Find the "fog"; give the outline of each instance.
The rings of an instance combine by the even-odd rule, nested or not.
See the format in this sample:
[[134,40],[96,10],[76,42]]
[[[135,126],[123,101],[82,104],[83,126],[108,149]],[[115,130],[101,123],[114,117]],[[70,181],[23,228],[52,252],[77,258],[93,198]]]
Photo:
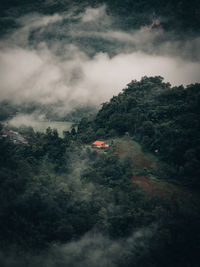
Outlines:
[[125,32],[114,27],[114,19],[107,14],[105,5],[95,9],[88,7],[80,13],[76,13],[72,10],[61,14],[46,15],[35,13],[31,13],[16,20],[18,27],[5,35],[0,42],[0,100],[8,100],[20,104],[32,102],[43,104],[54,104],[60,102],[60,109],[69,111],[81,105],[99,105],[121,91],[131,80],[135,79],[139,80],[142,76],[149,76],[160,75],[173,85],[188,84],[200,81],[200,67],[198,50],[200,39],[196,38],[180,41],[164,32],[161,27],[152,30],[153,24],[134,31]]
[[[31,249],[20,250],[15,250],[15,246],[8,250],[0,250],[0,266],[11,267],[64,267],[68,266],[73,267],[89,267],[87,266],[97,267],[136,266],[142,258],[147,256],[150,251],[152,240],[157,233],[159,226],[159,222],[148,223],[144,228],[139,226],[132,229],[129,234],[124,237],[112,238],[105,230],[110,223],[109,217],[120,214],[121,206],[113,200],[111,200],[114,196],[111,188],[104,186],[94,182],[84,181],[83,177],[84,171],[90,168],[91,158],[87,156],[87,148],[80,153],[72,153],[70,150],[70,155],[68,161],[71,165],[71,172],[58,175],[54,178],[55,174],[51,165],[44,162],[41,166],[41,173],[38,179],[42,181],[43,177],[47,174],[49,182],[45,183],[44,192],[40,191],[41,197],[40,202],[45,204],[54,202],[58,193],[64,196],[59,199],[63,201],[64,209],[69,208],[75,211],[77,206],[83,207],[83,203],[89,207],[95,203],[99,202],[101,207],[98,213],[99,219],[96,224],[87,232],[80,237],[75,236],[68,242],[59,243],[58,241],[52,242],[44,249],[37,249],[32,251]],[[39,188],[32,186],[27,187],[23,197],[24,198],[33,194],[34,195]],[[35,235],[35,241],[40,243],[39,236]],[[59,206],[57,201],[56,206],[49,204],[53,209]],[[80,228],[81,226],[81,215],[77,214],[77,219],[80,215]],[[65,198],[66,195],[71,197]],[[42,186],[40,183],[40,190]]]
[[139,229],[133,232],[129,238],[115,241],[101,234],[94,231],[89,232],[80,239],[66,244],[52,246],[46,253],[34,255],[29,254],[15,255],[16,254],[8,255],[0,254],[0,262],[2,266],[13,267],[22,267],[27,266],[34,267],[38,266],[43,267],[47,266],[52,267],[62,266],[81,267],[93,266],[94,267],[113,267],[121,265],[122,266],[137,266],[138,261],[149,252],[150,242],[154,235],[156,230],[156,225],[151,225],[148,227]]

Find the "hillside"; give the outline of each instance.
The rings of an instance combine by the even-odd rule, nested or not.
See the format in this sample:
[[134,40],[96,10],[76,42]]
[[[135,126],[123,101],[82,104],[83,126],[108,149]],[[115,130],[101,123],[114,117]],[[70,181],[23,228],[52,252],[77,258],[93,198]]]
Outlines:
[[127,133],[142,145],[143,148],[152,153],[171,166],[171,175],[184,184],[193,185],[194,187],[199,186],[199,172],[200,160],[199,156],[200,146],[199,138],[200,120],[200,84],[194,84],[188,85],[185,89],[183,86],[175,87],[171,87],[169,83],[164,83],[162,77],[143,77],[140,82],[132,81],[118,96],[114,96],[110,101],[103,104],[94,121],[90,121],[86,118],[79,123],[78,133],[83,140],[85,135],[87,140],[91,140],[88,138],[99,137],[105,137],[122,136]]
[[174,1],[157,1],[155,0],[147,1],[142,0],[136,1],[129,0],[125,1],[117,0],[118,1],[110,0],[83,0],[85,1],[76,0],[72,2],[68,0],[48,1],[43,1],[39,0],[35,1],[23,1],[13,0],[15,1],[1,0],[1,20],[3,27],[1,28],[2,32],[11,27],[16,26],[15,22],[10,14],[15,18],[21,15],[32,12],[44,13],[49,14],[71,10],[76,10],[77,14],[85,7],[89,5],[92,7],[97,7],[100,5],[106,4],[108,8],[108,13],[112,16],[116,18],[117,25],[124,29],[135,29],[142,26],[152,24],[152,19],[161,18],[160,25],[163,28],[168,31],[174,31],[177,33],[183,33],[187,30],[187,33],[199,33],[199,27],[200,23],[199,18],[199,1],[193,0],[189,2],[186,0],[182,1],[178,0]]
[[181,185],[181,182],[177,182],[177,180],[171,179],[170,174],[171,173],[167,173],[168,165],[160,161],[157,156],[143,151],[141,147],[137,142],[126,136],[126,137],[114,139],[114,144],[111,148],[113,155],[118,155],[121,161],[126,160],[131,161],[131,166],[132,172],[131,181],[135,187],[136,185],[143,190],[150,198],[157,195],[167,199],[173,202],[178,200],[185,204],[189,202],[191,203],[191,206],[198,207],[200,199],[197,192],[188,188],[187,186]]
[[0,0],[0,267],[199,267],[200,243],[200,66],[200,0],[9,0]]
[[[21,129],[20,134],[26,138],[28,144],[16,144],[1,134],[0,142],[0,239],[0,265],[8,267],[40,266],[45,267],[51,262],[52,267],[62,266],[123,267],[152,267],[169,266],[179,267],[198,266],[200,237],[199,196],[198,168],[191,167],[198,159],[198,140],[199,84],[173,88],[160,77],[144,77],[140,82],[132,81],[118,96],[114,96],[109,102],[103,104],[97,115],[82,118],[77,128],[66,132],[64,138],[60,138],[56,129],[47,129],[45,133],[34,132],[30,127]],[[111,146],[105,150],[96,150],[91,147],[92,142],[98,139],[108,140]],[[193,135],[191,142],[182,144],[184,138]],[[178,159],[173,162],[174,153]],[[189,163],[191,172],[187,173]],[[190,155],[189,159],[184,155]]]

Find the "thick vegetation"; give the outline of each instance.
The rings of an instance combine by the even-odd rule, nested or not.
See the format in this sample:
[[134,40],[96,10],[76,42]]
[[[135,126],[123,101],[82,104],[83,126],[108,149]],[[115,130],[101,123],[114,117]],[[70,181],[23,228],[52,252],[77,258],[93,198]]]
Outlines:
[[161,159],[171,165],[176,171],[175,175],[177,180],[199,187],[200,167],[200,141],[199,137],[200,125],[200,84],[193,84],[186,87],[181,86],[171,88],[170,83],[163,83],[163,78],[158,76],[149,78],[143,77],[140,82],[132,81],[118,96],[114,96],[109,102],[103,104],[94,121],[91,121],[86,118],[82,119],[79,126],[78,132],[84,140],[88,140],[91,136],[104,137],[120,136],[128,133],[141,143],[145,149],[157,155]]
[[161,18],[161,25],[165,30],[174,31],[178,34],[187,32],[187,34],[199,32],[200,21],[199,18],[199,0],[192,0],[189,2],[186,0],[173,0],[168,1],[160,0],[161,1],[153,0],[136,0],[138,1],[128,0],[124,1],[120,0],[78,0],[72,1],[68,0],[50,1],[45,2],[40,0],[34,1],[32,0],[28,2],[24,0],[13,0],[15,1],[1,0],[1,8],[0,12],[2,19],[1,33],[3,33],[10,27],[16,26],[16,22],[10,16],[10,12],[14,18],[27,13],[34,12],[50,14],[57,12],[69,10],[74,7],[77,9],[77,12],[82,11],[84,7],[90,6],[94,7],[98,7],[99,5],[106,4],[108,13],[116,19],[117,26],[126,29],[135,29],[145,25],[151,24],[153,19],[157,18]]
[[[74,251],[69,255],[54,257],[54,266],[89,266],[101,266],[93,260],[83,264],[85,255],[89,255],[94,248],[89,249],[88,240],[83,242],[86,233],[99,234],[110,239],[101,244],[96,244],[95,249],[99,249],[111,242],[115,242],[115,246],[103,252],[102,259],[108,257],[112,258],[112,266],[198,266],[198,250],[200,242],[199,229],[200,218],[199,213],[198,197],[191,197],[189,191],[184,194],[187,198],[168,199],[158,194],[147,194],[131,182],[132,172],[132,163],[129,158],[119,159],[113,152],[112,147],[106,151],[99,151],[93,150],[85,144],[100,137],[105,139],[126,134],[135,139],[140,141],[144,148],[157,154],[174,169],[180,183],[188,183],[199,186],[198,176],[199,148],[198,138],[199,122],[199,84],[191,85],[186,88],[180,87],[173,88],[160,77],[144,77],[140,82],[132,81],[124,91],[103,105],[95,119],[83,118],[80,123],[77,131],[66,132],[63,140],[59,137],[57,131],[48,128],[45,134],[34,133],[30,127],[19,130],[28,141],[28,145],[17,145],[5,138],[0,138],[0,230],[1,248],[0,261],[2,266],[24,266],[33,259],[27,259],[27,253],[48,255],[52,249],[63,244],[74,244],[82,242],[83,250]],[[6,262],[4,258],[19,252],[22,258],[17,257],[12,262]],[[118,253],[113,251],[119,244],[124,244]],[[59,257],[64,257],[62,264]]]

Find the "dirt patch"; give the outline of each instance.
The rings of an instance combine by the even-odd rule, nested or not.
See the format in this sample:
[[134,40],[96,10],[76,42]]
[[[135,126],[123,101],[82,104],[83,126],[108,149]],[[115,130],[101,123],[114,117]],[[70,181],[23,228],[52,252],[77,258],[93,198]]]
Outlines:
[[160,181],[156,180],[157,181],[152,181],[146,176],[140,176],[134,175],[136,176],[132,176],[131,181],[133,184],[137,185],[145,191],[148,196],[158,195],[168,199],[172,201],[172,202],[178,199],[182,198],[182,197],[179,191],[176,187],[171,184],[167,183],[169,182]]
[[[122,160],[127,157],[131,159],[133,163],[133,173],[137,173],[140,169],[141,170],[145,168],[149,170],[149,171],[158,169],[162,168],[162,165],[154,155],[147,153],[142,151],[141,146],[136,142],[132,140],[128,140],[120,139],[115,144],[115,148],[113,154],[118,154]],[[183,189],[164,180],[156,179],[157,178],[152,176],[138,175],[132,175],[131,181],[133,185],[137,185],[138,187],[143,189],[149,197],[150,196],[157,195],[168,199],[173,202],[178,199],[183,201],[186,197],[187,194],[185,194]]]
[[138,169],[145,168],[150,170],[156,168],[156,164],[153,162],[152,162],[144,157],[144,156],[141,152],[139,155],[139,153],[133,157],[133,167],[134,169]]
[[144,176],[134,176],[131,178],[131,182],[134,184],[136,184],[140,187],[145,190],[146,193],[151,194],[152,194],[153,190],[153,186],[150,182],[148,178]]
[[131,159],[133,163],[133,168],[134,170],[138,169],[142,169],[145,168],[151,170],[158,167],[158,162],[154,156],[150,154],[144,153],[141,149],[140,145],[137,143],[131,140],[120,140],[120,141],[116,143],[116,147],[114,152],[112,153],[114,154],[118,154],[121,159],[123,159],[127,157],[131,158]]

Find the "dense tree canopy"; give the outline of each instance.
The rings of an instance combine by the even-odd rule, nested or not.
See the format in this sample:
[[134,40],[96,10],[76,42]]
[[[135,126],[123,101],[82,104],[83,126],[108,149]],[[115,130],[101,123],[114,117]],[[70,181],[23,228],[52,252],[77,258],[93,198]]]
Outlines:
[[[199,84],[190,85],[185,88],[181,86],[172,88],[169,83],[164,83],[161,76],[156,77],[144,77],[139,81],[132,81],[118,96],[114,96],[110,101],[104,104],[95,117],[90,116],[82,118],[77,128],[65,133],[64,138],[60,138],[56,130],[48,128],[45,133],[36,133],[29,127],[22,127],[17,130],[28,140],[28,144],[15,144],[7,138],[1,136],[0,141],[0,247],[1,251],[0,262],[4,266],[13,267],[12,262],[5,264],[5,256],[14,253],[21,253],[23,260],[15,259],[15,266],[27,266],[27,253],[46,253],[48,256],[52,249],[63,244],[72,244],[81,240],[89,233],[93,235],[100,234],[115,242],[113,248],[122,243],[126,249],[127,244],[133,244],[126,251],[122,249],[120,253],[108,252],[118,260],[112,262],[113,266],[176,266],[198,266],[199,228],[200,221],[198,199],[195,195],[199,187],[199,114],[200,88]],[[176,179],[183,185],[189,184],[196,187],[188,192],[180,187],[181,197],[168,200],[160,193],[148,194],[130,181],[133,174],[132,163],[128,158],[120,159],[114,152],[114,146],[104,151],[97,151],[86,145],[97,138],[109,139],[120,138],[125,135],[141,143],[144,149],[153,153],[168,164],[174,171]],[[82,250],[68,256],[64,255],[63,264],[75,264],[78,259],[82,262]],[[87,244],[84,248],[84,254],[89,254]],[[149,170],[143,169],[139,170],[143,174]],[[168,172],[160,178],[167,179]],[[4,131],[1,125],[0,132]]]
[[145,25],[151,24],[153,18],[161,18],[161,24],[164,29],[177,32],[177,34],[186,31],[189,33],[199,32],[200,21],[199,18],[199,0],[193,0],[189,2],[186,0],[172,0],[168,1],[160,0],[136,0],[138,1],[128,0],[124,1],[120,0],[86,0],[82,1],[78,0],[72,1],[67,0],[51,1],[47,4],[43,1],[39,0],[35,1],[23,1],[13,0],[15,1],[1,0],[1,17],[5,18],[2,22],[1,32],[5,32],[7,28],[12,27],[17,24],[8,15],[12,10],[12,14],[16,17],[31,12],[43,12],[47,14],[51,14],[56,12],[68,10],[74,6],[78,6],[80,10],[87,6],[98,7],[99,5],[106,4],[109,15],[115,17],[117,25],[125,29],[135,29]]
[[86,118],[83,118],[78,129],[78,134],[82,134],[81,128],[84,132],[90,142],[90,136],[94,136],[109,137],[116,135],[122,136],[127,132],[142,144],[144,148],[156,154],[163,160],[174,166],[177,170],[177,174],[181,180],[187,180],[187,182],[197,186],[199,183],[200,170],[198,166],[200,165],[200,159],[199,155],[200,145],[199,133],[200,127],[200,84],[193,84],[186,87],[181,86],[172,88],[169,83],[164,83],[162,77],[158,76],[156,77],[144,77],[139,81],[131,81],[119,96],[115,96],[108,102],[103,104],[94,121],[90,121]]

